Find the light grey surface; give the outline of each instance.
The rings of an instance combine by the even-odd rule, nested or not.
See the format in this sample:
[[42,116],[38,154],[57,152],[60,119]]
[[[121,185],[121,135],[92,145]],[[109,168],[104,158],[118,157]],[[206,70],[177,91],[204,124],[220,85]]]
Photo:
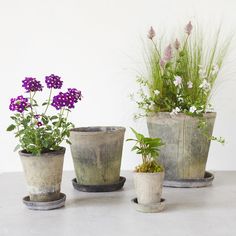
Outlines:
[[122,175],[128,177],[123,191],[106,193],[85,193],[74,190],[71,183],[71,179],[75,177],[73,172],[65,172],[63,176],[62,191],[67,195],[67,199],[65,208],[49,211],[36,211],[28,210],[22,202],[22,198],[27,194],[24,179],[22,173],[10,173],[0,175],[0,236],[10,235],[11,236],[31,236],[38,235],[46,236],[50,235],[81,236],[133,236],[143,235],[154,236],[162,235],[201,236],[232,236],[236,235],[236,172],[214,172],[215,179],[211,187],[196,189],[188,189],[164,188],[162,197],[166,199],[166,207],[164,211],[160,213],[141,213],[136,211],[131,204],[131,199],[135,197],[133,182],[131,172],[122,172]]

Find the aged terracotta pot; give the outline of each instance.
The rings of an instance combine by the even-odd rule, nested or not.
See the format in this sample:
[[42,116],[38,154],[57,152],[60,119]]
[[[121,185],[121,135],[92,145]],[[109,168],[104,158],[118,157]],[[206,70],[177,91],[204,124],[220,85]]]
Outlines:
[[37,156],[21,151],[19,153],[23,167],[27,184],[28,189],[30,198],[31,201],[42,202],[47,202],[57,200],[60,198],[60,192],[62,176],[64,156],[65,152],[65,148],[62,147],[59,151],[51,151]]
[[[160,161],[163,165],[165,169],[165,180],[195,179],[200,179],[204,178],[210,143],[210,142],[198,127],[199,122],[199,118],[195,117],[191,117],[181,113],[175,116],[170,116],[170,114],[166,112],[161,112],[147,117],[147,123],[150,137],[160,137],[166,145],[161,148],[160,155]],[[207,124],[207,134],[209,137],[212,135],[216,114],[213,112],[204,114],[204,118]]]
[[73,159],[77,182],[81,185],[102,185],[111,184],[119,182],[120,176],[120,172],[122,153],[124,137],[125,129],[124,127],[107,126],[105,127],[87,127],[75,128],[70,131],[71,151]]

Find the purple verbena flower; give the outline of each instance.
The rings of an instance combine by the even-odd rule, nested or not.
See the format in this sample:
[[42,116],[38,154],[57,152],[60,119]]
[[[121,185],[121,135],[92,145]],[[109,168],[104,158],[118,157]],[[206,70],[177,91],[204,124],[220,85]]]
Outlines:
[[166,48],[164,52],[164,58],[163,59],[167,62],[171,60],[172,58],[172,47],[170,43]]
[[36,78],[27,77],[21,82],[23,83],[22,88],[23,86],[26,90],[26,92],[31,92],[42,91],[42,87],[43,88],[40,82],[41,81],[37,81]]
[[38,120],[39,119],[41,115],[37,114],[33,116],[36,117],[34,118]]
[[26,108],[30,106],[29,102],[28,104],[28,99],[23,97],[22,95],[20,96],[19,96],[16,98],[11,98],[9,108],[12,111],[16,111],[22,113]]
[[59,76],[52,74],[50,76],[46,76],[45,78],[45,82],[47,86],[47,88],[61,89],[63,82]]
[[185,29],[185,32],[189,35],[190,35],[193,28],[192,23],[191,25],[191,21],[188,21],[190,22],[186,25]]
[[37,122],[37,126],[40,127],[44,124],[41,122]]
[[58,110],[59,110],[64,107],[72,108],[76,107],[73,105],[79,101],[77,100],[81,100],[82,96],[80,91],[74,88],[73,89],[69,88],[67,92],[63,93],[61,92],[57,95],[53,97],[53,100],[51,104],[54,107]]
[[152,40],[155,36],[156,34],[152,26],[151,25],[149,32],[148,30],[148,34],[147,37]]

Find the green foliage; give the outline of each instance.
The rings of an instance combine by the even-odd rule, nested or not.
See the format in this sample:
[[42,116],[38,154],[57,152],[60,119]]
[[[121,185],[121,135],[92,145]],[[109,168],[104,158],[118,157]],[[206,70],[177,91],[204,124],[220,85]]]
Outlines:
[[[188,115],[195,116],[200,116],[208,110],[209,106],[209,100],[211,96],[211,92],[213,88],[219,72],[221,68],[230,43],[230,39],[228,40],[221,41],[219,29],[215,35],[215,39],[211,42],[205,41],[201,32],[200,34],[195,26],[191,34],[186,34],[179,43],[179,47],[176,47],[175,41],[168,45],[171,47],[171,52],[169,52],[169,58],[165,59],[167,52],[168,54],[167,48],[162,48],[163,44],[164,44],[161,39],[149,39],[148,46],[146,50],[145,62],[147,71],[138,76],[137,82],[140,84],[139,99],[135,99],[139,108],[143,109],[145,115],[152,112],[173,112],[178,107],[177,113],[182,112]],[[180,84],[176,85],[175,83],[176,77],[181,79]]]
[[138,154],[142,156],[142,164],[136,167],[136,171],[139,172],[147,172],[151,173],[155,172],[159,172],[163,171],[163,167],[159,164],[157,159],[158,159],[160,149],[159,148],[164,144],[160,138],[154,138],[146,137],[143,135],[139,133],[132,128],[131,129],[132,131],[135,135],[136,139],[128,139],[125,141],[133,141],[137,143],[133,146],[132,151],[134,151]]
[[62,108],[58,114],[51,116],[46,114],[50,100],[43,104],[47,105],[46,110],[40,116],[36,112],[36,108],[39,107],[35,100],[34,101],[31,97],[30,102],[30,109],[22,113],[17,113],[10,117],[14,124],[11,124],[7,129],[7,131],[15,131],[15,137],[19,139],[19,144],[15,147],[14,151],[17,151],[18,149],[22,149],[29,153],[31,153],[34,155],[38,155],[45,152],[53,150],[57,150],[60,148],[60,144],[65,140],[69,144],[71,143],[68,139],[70,134],[69,130],[75,126],[72,123],[67,121],[68,114],[71,110]]
[[208,133],[208,128],[206,120],[201,117],[202,118],[199,118],[198,128],[200,129],[202,133],[209,141],[211,140],[216,141],[222,144],[225,144],[225,139],[222,137],[209,136]]

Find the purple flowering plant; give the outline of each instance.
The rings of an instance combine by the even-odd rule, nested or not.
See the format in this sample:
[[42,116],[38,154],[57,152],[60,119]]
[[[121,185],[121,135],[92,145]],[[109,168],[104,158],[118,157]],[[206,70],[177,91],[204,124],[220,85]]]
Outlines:
[[[75,126],[72,123],[68,121],[68,115],[75,106],[76,103],[81,100],[82,96],[81,92],[75,88],[68,88],[66,92],[60,92],[56,95],[53,96],[53,91],[62,88],[63,82],[59,76],[52,74],[45,77],[45,83],[46,87],[49,91],[49,98],[40,106],[35,98],[35,96],[43,91],[44,87],[36,78],[26,77],[22,82],[22,86],[25,90],[26,96],[21,95],[10,99],[9,109],[15,114],[10,117],[14,122],[7,129],[7,131],[15,131],[15,137],[19,139],[19,144],[16,146],[15,151],[21,148],[23,150],[34,155],[38,155],[41,153],[60,149],[60,145],[64,140],[70,145],[69,136],[69,130]],[[52,115],[48,114],[49,106],[56,110],[56,114]],[[41,108],[42,112],[38,112]]]

